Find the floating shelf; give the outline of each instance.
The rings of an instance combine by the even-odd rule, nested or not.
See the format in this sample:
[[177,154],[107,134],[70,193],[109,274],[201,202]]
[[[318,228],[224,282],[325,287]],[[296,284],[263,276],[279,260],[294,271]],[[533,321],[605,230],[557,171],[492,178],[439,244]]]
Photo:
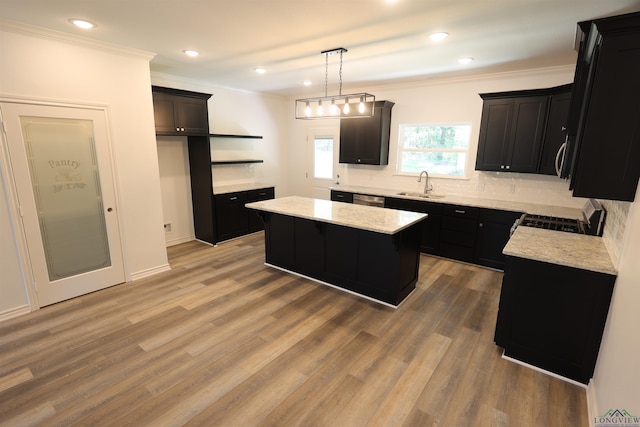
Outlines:
[[243,160],[227,160],[215,161],[211,161],[211,165],[223,165],[240,164],[261,163],[265,162],[263,160],[255,159],[245,159]]
[[262,139],[263,137],[264,136],[245,135],[225,134],[209,134],[210,137],[217,138],[228,138],[249,139]]

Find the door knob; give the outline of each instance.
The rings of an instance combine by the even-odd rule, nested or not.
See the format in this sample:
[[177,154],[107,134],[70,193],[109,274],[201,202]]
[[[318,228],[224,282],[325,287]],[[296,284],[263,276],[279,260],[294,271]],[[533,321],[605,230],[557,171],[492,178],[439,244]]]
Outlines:
[[113,209],[110,207],[108,209],[107,207],[107,212],[112,212]]

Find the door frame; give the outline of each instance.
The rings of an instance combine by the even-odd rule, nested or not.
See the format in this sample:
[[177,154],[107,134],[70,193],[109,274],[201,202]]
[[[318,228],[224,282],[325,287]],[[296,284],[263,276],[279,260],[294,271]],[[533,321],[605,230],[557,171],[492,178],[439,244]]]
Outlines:
[[[27,243],[26,232],[20,211],[17,188],[8,145],[4,129],[0,128],[0,185],[4,185],[9,211],[9,219],[13,233],[14,242],[17,249],[17,253],[23,278],[23,283],[31,311],[39,310],[41,306],[38,300],[35,280]],[[131,281],[131,276],[126,254],[126,235],[123,224],[122,205],[121,195],[112,141],[112,132],[109,108],[108,104],[96,104],[56,101],[44,99],[14,97],[0,94],[0,102],[5,103],[36,105],[48,107],[58,107],[87,109],[100,111],[104,114],[107,136],[106,147],[108,153],[115,199],[117,204],[116,214],[120,225],[119,232],[125,283]],[[0,122],[4,122],[1,110],[0,112]]]

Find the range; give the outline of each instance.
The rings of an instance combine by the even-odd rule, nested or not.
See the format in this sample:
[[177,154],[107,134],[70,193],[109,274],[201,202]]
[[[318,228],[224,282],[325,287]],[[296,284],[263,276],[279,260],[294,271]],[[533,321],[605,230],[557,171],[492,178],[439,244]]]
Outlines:
[[583,220],[569,218],[565,218],[532,214],[524,214],[517,220],[512,229],[514,231],[517,226],[533,227],[558,231],[600,236],[602,236],[606,212],[600,203],[594,199],[589,199],[582,208]]

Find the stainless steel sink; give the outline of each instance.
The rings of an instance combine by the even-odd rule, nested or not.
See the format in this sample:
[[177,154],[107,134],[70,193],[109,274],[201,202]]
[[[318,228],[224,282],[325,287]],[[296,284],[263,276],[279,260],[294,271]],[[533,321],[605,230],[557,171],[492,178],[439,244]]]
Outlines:
[[443,195],[427,194],[419,192],[400,192],[396,194],[399,195],[420,198],[444,198],[445,196]]

